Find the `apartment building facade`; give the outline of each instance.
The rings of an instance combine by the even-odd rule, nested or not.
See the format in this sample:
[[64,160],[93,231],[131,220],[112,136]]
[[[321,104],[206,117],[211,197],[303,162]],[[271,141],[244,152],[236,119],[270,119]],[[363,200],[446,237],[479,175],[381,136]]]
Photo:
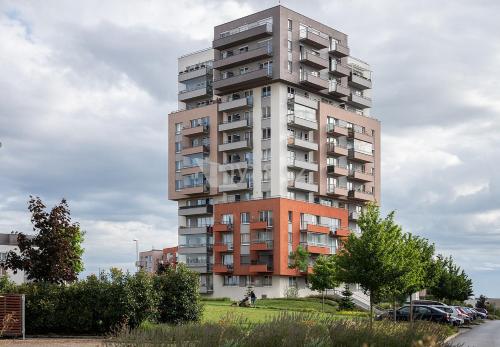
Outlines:
[[[290,287],[298,288],[300,294],[308,293],[304,274],[288,268],[290,254],[301,244],[311,253],[311,266],[319,255],[335,253],[349,232],[358,232],[357,219],[367,201],[380,201],[380,122],[370,115],[372,82],[369,64],[350,56],[347,35],[280,5],[215,27],[212,48],[179,58],[179,111],[169,114],[169,199],[177,201],[179,208],[179,260],[199,272],[202,292],[216,296],[241,297],[249,285],[259,294],[271,297],[283,296]],[[199,92],[185,97],[194,90]]]

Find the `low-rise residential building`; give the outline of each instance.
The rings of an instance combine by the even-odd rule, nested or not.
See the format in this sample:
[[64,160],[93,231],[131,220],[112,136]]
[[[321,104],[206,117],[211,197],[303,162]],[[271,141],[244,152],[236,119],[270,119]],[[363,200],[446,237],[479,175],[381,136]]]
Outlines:
[[11,250],[19,254],[19,249],[17,239],[18,234],[12,233],[0,233],[0,276],[7,275],[9,279],[17,284],[21,284],[26,282],[26,275],[24,271],[20,270],[15,273],[11,269],[6,269],[5,264],[6,259],[7,261],[7,255]]

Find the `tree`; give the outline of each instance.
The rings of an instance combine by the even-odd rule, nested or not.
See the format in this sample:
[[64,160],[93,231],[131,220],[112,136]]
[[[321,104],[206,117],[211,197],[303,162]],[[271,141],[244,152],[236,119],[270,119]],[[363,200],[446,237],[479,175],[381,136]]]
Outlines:
[[339,309],[344,310],[350,310],[354,309],[355,305],[352,299],[353,294],[347,284],[345,284],[344,289],[341,293],[342,297],[339,302]]
[[335,267],[334,260],[332,256],[323,256],[323,255],[317,258],[313,266],[313,273],[309,277],[310,288],[313,290],[321,291],[322,295],[322,311],[324,308],[324,302],[325,290],[335,288],[339,283],[336,276],[335,271]]
[[483,295],[480,295],[480,296],[476,302],[476,308],[479,308],[486,309],[487,297]]
[[[397,267],[399,275],[395,276],[392,281],[387,283],[386,294],[388,298],[392,299],[393,303],[393,307],[394,319],[396,319],[396,305],[397,301],[402,301],[416,292],[425,288],[433,279],[427,275],[431,272],[433,263],[432,258],[434,251],[434,245],[429,243],[426,239],[414,236],[410,233],[403,233],[397,254],[400,256],[395,259],[392,265]],[[413,310],[411,299],[410,301],[410,318]]]
[[488,298],[482,294],[480,296],[479,294],[479,299],[477,299],[476,304],[476,308],[486,308],[486,300],[488,300]]
[[309,263],[309,252],[301,245],[299,245],[296,250],[296,251],[291,253],[290,255],[291,263],[289,266],[289,268],[298,270],[299,271],[307,274]]
[[164,323],[177,324],[192,321],[200,321],[203,307],[200,301],[199,286],[199,274],[190,270],[183,264],[179,264],[175,267],[168,267],[164,274],[156,276],[155,288],[159,294],[159,322]]
[[445,258],[441,255],[438,255],[436,261],[436,265],[439,269],[438,276],[432,286],[429,288],[432,294],[437,298],[451,303],[454,301],[466,301],[473,293],[472,286],[472,282],[464,271],[459,266],[455,264],[452,257]]
[[20,254],[10,251],[7,257],[6,266],[14,271],[25,270],[28,279],[38,282],[44,281],[54,283],[72,282],[76,280],[79,273],[84,269],[81,257],[84,251],[81,246],[84,233],[80,229],[79,224],[71,221],[69,208],[65,198],[49,212],[45,212],[46,207],[39,197],[30,196],[29,209],[32,215],[31,220],[35,234],[32,238],[22,233],[18,233],[18,245]]
[[402,259],[405,255],[402,248],[404,242],[401,227],[394,223],[394,211],[385,218],[381,219],[379,207],[374,204],[368,204],[361,215],[358,224],[362,233],[358,236],[351,232],[343,247],[334,257],[336,272],[339,280],[345,283],[358,283],[366,294],[370,295],[370,328],[373,323],[373,305],[379,302],[391,287],[395,280],[399,280],[403,273],[405,267],[401,265]]

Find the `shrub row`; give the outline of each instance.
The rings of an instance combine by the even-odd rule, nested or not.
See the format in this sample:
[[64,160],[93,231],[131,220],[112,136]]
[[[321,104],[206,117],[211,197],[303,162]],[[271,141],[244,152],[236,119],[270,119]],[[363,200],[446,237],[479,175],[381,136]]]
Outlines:
[[199,276],[181,265],[175,269],[171,268],[161,275],[153,275],[141,271],[135,274],[124,273],[118,270],[111,270],[110,274],[91,275],[86,279],[69,284],[29,283],[17,286],[9,282],[4,277],[0,282],[0,292],[26,294],[26,330],[28,334],[103,334],[125,326],[133,328],[138,326],[144,321],[171,323],[177,323],[200,320],[202,309],[198,292]]
[[319,315],[291,313],[283,313],[269,321],[258,323],[251,323],[240,317],[229,315],[221,319],[219,323],[194,323],[174,326],[170,325],[163,325],[143,327],[130,331],[123,332],[113,339],[105,341],[105,345],[109,347],[132,346],[188,346],[193,347],[200,346],[223,346],[246,347],[285,346],[289,347],[310,346],[324,347],[329,346],[382,346],[387,347],[424,346],[428,347],[446,346],[445,340],[450,333],[449,327],[442,325],[426,322],[416,322],[412,325],[406,323],[376,322],[371,330],[367,320],[346,319],[340,320]]

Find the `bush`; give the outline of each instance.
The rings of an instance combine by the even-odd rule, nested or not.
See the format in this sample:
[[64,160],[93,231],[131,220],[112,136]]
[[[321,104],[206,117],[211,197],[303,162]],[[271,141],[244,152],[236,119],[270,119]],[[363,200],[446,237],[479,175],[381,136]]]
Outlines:
[[199,275],[191,271],[181,263],[175,268],[170,267],[166,270],[164,275],[156,276],[155,288],[159,295],[159,322],[166,323],[171,323],[175,324],[192,321],[200,321],[203,309],[199,292]]
[[194,323],[179,325],[160,325],[152,329],[137,329],[121,333],[115,338],[104,342],[108,346],[133,346],[137,345],[152,346],[238,346],[244,347],[257,346],[363,346],[409,347],[414,346],[445,346],[444,341],[450,333],[447,326],[426,322],[416,322],[412,325],[406,323],[376,322],[372,331],[367,320],[337,320],[322,315],[285,313],[277,316],[269,321],[258,323],[251,323],[236,316],[226,316],[218,323]]
[[198,288],[198,275],[180,266],[178,272],[174,269],[160,276],[149,274],[142,271],[132,275],[112,268],[109,274],[91,275],[87,279],[70,284],[35,283],[28,283],[16,286],[4,278],[0,279],[0,289],[2,293],[15,293],[26,294],[26,330],[28,334],[45,334],[49,333],[66,334],[104,334],[124,327],[135,328],[144,322],[157,322],[159,318],[168,315],[171,322],[197,320],[201,311],[198,292],[194,293],[190,288]]

